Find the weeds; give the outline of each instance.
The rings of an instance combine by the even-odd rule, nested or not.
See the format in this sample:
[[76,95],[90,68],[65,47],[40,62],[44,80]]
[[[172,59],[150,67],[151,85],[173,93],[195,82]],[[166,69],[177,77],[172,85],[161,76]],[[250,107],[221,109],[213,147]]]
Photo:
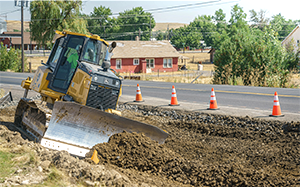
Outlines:
[[11,174],[15,171],[14,167],[15,165],[13,161],[12,160],[16,155],[14,154],[0,151],[0,172],[1,170],[0,175],[0,183],[3,183],[5,181],[5,177],[9,176]]
[[57,167],[52,166],[50,169],[50,174],[49,172],[47,180],[48,182],[52,181],[56,182],[61,181],[64,177],[63,178],[63,173],[56,168]]
[[0,98],[4,96],[5,95],[5,91],[2,89],[0,89]]
[[37,158],[34,152],[28,148],[24,148],[24,146],[17,146],[14,148],[3,148],[3,145],[0,150],[0,183],[4,182],[6,177],[10,176],[12,174],[16,171],[18,167],[26,165],[37,165]]

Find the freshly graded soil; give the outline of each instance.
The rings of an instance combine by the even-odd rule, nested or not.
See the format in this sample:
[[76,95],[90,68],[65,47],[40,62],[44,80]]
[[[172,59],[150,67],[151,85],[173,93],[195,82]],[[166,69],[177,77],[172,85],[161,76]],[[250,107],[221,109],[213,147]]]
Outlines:
[[[296,186],[300,186],[300,121],[292,122],[269,121],[247,117],[237,117],[168,109],[156,107],[139,105],[119,105],[123,116],[129,118],[156,126],[168,132],[169,135],[164,144],[159,144],[142,134],[125,132],[113,135],[108,142],[95,145],[83,160],[71,156],[66,152],[49,150],[37,144],[22,139],[19,133],[8,130],[4,125],[12,129],[13,116],[11,108],[1,109],[0,124],[0,136],[6,140],[7,144],[28,145],[35,150],[43,168],[52,165],[63,171],[71,178],[75,180],[85,180],[87,185],[126,186]],[[96,165],[90,158],[94,150],[97,150],[100,162]]]

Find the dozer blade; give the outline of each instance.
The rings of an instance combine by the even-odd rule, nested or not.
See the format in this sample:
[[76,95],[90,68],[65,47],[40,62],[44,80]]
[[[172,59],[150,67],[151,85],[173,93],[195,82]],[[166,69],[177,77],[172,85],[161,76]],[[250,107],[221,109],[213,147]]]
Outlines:
[[57,101],[54,105],[48,128],[41,142],[42,145],[49,148],[59,150],[66,150],[71,154],[83,157],[95,144],[107,142],[111,135],[125,131],[143,133],[150,138],[159,142],[160,143],[164,143],[165,139],[167,138],[168,134],[162,130],[154,126],[136,121],[130,119],[104,112],[100,110],[78,104],[78,103]]

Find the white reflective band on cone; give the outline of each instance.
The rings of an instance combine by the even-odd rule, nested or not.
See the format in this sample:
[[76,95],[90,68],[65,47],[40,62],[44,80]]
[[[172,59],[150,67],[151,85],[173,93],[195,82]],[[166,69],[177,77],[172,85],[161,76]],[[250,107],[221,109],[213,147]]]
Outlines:
[[172,89],[172,92],[175,93],[176,92],[175,89],[176,88]]
[[275,101],[274,104],[274,106],[279,106],[279,102],[277,101]]
[[274,97],[274,101],[278,101],[278,95],[275,95]]
[[172,94],[172,97],[176,97],[176,94]]
[[211,97],[211,100],[216,100],[216,97]]
[[211,95],[215,95],[214,90],[213,92],[212,90]]
[[137,94],[141,94],[141,92],[139,91],[137,91]]

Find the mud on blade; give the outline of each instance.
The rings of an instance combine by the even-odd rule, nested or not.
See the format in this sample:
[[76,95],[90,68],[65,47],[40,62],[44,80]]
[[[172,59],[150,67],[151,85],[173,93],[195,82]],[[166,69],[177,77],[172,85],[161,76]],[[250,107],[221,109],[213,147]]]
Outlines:
[[143,133],[150,138],[159,142],[160,143],[164,143],[165,139],[167,138],[168,134],[162,130],[154,126],[129,119],[108,113],[96,109],[71,102],[65,102],[57,101],[53,107],[52,116],[47,130],[41,142],[42,145],[49,148],[59,150],[65,150],[72,154],[85,157],[86,152],[96,144],[106,142],[108,142],[110,136],[117,133],[124,132],[122,131]]

